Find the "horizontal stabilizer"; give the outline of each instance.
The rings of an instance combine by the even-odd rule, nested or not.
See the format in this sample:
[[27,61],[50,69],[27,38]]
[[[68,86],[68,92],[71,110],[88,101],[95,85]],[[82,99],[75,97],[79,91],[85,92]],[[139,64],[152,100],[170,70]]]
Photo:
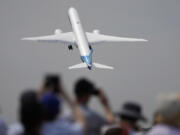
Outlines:
[[[93,65],[92,66],[96,68],[104,69],[108,69],[112,70],[115,68],[110,66],[109,66],[97,63],[93,63]],[[88,68],[87,64],[85,62],[83,63],[77,64],[69,67],[70,71],[72,69],[87,68]]]
[[69,69],[74,69],[83,68],[87,68],[87,64],[85,63],[79,63],[81,64],[74,65],[69,67]]
[[113,70],[115,68],[110,66],[109,66],[97,63],[93,63],[93,66],[97,68],[104,69],[109,69]]

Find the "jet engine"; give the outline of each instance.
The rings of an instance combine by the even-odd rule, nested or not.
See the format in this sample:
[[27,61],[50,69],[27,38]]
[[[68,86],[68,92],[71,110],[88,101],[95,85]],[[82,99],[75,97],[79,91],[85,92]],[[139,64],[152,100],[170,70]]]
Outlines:
[[61,34],[63,31],[61,29],[56,29],[54,32],[54,34],[58,35],[56,34]]
[[92,31],[94,32],[92,33],[96,34],[100,34],[100,30],[96,29]]
[[73,46],[72,45],[68,45],[68,49],[71,50],[73,50]]

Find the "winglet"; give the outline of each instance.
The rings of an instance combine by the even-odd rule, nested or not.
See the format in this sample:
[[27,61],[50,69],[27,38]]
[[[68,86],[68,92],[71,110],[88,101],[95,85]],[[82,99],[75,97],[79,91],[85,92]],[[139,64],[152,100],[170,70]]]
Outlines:
[[21,40],[26,40],[33,41],[37,40],[35,38],[31,38],[25,37],[26,38],[21,38]]
[[145,39],[141,39],[142,42],[147,42],[149,41]]
[[21,40],[26,40],[26,38],[21,38]]

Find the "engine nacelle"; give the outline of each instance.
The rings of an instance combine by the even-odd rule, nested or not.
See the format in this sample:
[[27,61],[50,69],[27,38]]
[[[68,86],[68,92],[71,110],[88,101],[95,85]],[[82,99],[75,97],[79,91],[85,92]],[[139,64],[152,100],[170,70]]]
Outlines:
[[100,30],[96,29],[92,31],[94,32],[92,33],[96,34],[100,34]]
[[73,50],[73,46],[72,45],[68,45],[68,49],[71,50]]
[[54,32],[54,34],[61,34],[63,31],[60,29],[56,29]]

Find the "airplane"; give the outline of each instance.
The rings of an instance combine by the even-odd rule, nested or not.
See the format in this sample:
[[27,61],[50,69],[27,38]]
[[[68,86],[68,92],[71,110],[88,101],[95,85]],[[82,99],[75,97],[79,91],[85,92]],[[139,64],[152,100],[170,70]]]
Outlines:
[[69,69],[86,68],[87,68],[90,70],[94,67],[102,69],[114,69],[114,67],[92,62],[92,58],[93,50],[92,46],[100,43],[109,42],[137,42],[137,41],[141,42],[146,42],[147,40],[145,39],[129,38],[106,35],[101,34],[99,30],[94,30],[92,33],[88,32],[84,32],[77,10],[73,7],[70,7],[68,11],[68,15],[70,23],[72,27],[73,32],[69,32],[63,33],[62,30],[58,29],[55,30],[53,35],[44,36],[38,37],[31,37],[23,38],[22,40],[38,41],[39,42],[61,43],[67,45],[69,50],[72,50],[74,46],[79,49],[80,55],[80,57],[82,61],[82,63],[75,65],[69,67]]

